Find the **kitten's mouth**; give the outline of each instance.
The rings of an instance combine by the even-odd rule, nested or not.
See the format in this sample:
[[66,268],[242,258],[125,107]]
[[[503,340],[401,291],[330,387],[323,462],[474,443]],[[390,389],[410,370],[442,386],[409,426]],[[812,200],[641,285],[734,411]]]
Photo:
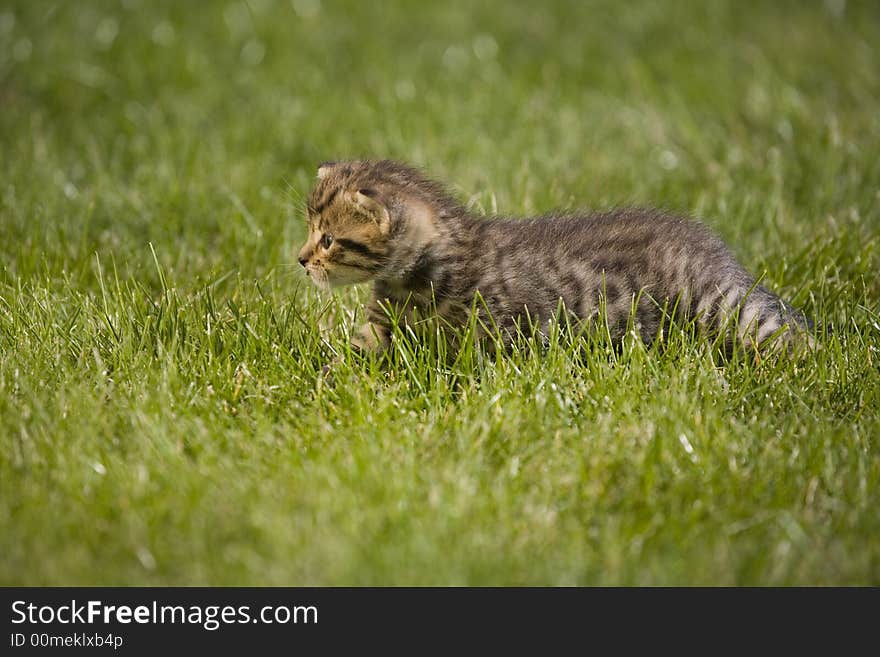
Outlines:
[[306,274],[315,285],[320,289],[325,290],[329,290],[331,286],[326,271],[322,268],[308,266],[306,269]]

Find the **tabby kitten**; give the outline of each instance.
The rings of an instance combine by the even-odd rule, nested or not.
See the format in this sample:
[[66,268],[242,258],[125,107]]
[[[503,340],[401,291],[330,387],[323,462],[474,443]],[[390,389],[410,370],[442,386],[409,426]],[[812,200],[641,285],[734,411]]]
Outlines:
[[[308,202],[308,237],[298,259],[316,285],[326,288],[373,281],[373,296],[367,307],[367,320],[354,344],[359,349],[381,351],[390,343],[389,307],[398,317],[437,316],[445,325],[463,326],[475,307],[483,328],[492,327],[507,341],[534,325],[544,330],[564,312],[579,323],[594,321],[603,309],[612,336],[621,337],[631,319],[643,339],[650,342],[674,311],[676,319],[693,320],[709,335],[722,335],[730,347],[735,341],[756,348],[772,338],[780,344],[811,343],[804,317],[779,297],[757,284],[716,236],[699,223],[657,210],[628,209],[597,213],[556,214],[530,219],[490,218],[473,215],[441,186],[411,167],[391,161],[352,161],[322,164]],[[473,304],[477,292],[483,300]]]

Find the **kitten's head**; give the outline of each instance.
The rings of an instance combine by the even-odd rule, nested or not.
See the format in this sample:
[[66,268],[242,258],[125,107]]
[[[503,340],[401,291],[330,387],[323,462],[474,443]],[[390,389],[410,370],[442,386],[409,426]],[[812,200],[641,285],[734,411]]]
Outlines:
[[432,204],[431,191],[440,189],[415,170],[400,164],[388,161],[350,161],[323,164],[318,168],[317,180],[309,196],[307,207],[309,237],[299,253],[299,261],[316,285],[326,288],[365,282],[377,278],[389,280],[402,276],[428,242],[433,238],[437,213]]

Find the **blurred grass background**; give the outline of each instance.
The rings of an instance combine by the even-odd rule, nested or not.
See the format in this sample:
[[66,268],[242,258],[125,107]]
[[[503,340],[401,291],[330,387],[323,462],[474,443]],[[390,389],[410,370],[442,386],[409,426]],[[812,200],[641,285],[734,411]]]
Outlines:
[[[643,584],[879,583],[880,579],[880,382],[878,342],[880,187],[880,5],[874,2],[385,2],[378,4],[313,0],[59,2],[5,1],[0,9],[0,493],[0,584]],[[736,363],[719,369],[703,348],[685,341],[662,355],[634,346],[584,364],[565,349],[448,371],[427,355],[393,361],[389,370],[350,362],[335,391],[315,388],[315,372],[346,341],[345,326],[323,338],[317,327],[327,301],[307,287],[293,264],[304,231],[301,202],[319,161],[362,156],[399,158],[424,166],[479,211],[525,214],[558,208],[657,205],[699,216],[721,234],[748,267],[835,332],[824,350],[803,363]],[[363,291],[352,291],[331,303],[353,310]]]

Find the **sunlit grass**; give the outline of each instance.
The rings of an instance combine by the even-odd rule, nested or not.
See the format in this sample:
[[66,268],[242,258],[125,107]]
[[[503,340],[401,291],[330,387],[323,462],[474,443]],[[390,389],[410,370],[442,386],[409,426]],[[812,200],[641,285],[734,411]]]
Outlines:
[[[0,11],[0,584],[880,584],[880,117],[880,15],[875,3],[567,3],[339,3],[314,1],[108,2],[11,2]],[[817,321],[823,348],[800,356],[725,358],[688,333],[672,331],[651,346],[630,338],[615,346],[599,333],[502,354],[469,346],[455,357],[435,342],[399,339],[386,360],[358,358],[347,345],[367,290],[322,295],[303,280],[294,256],[303,237],[302,203],[319,161],[356,156],[396,157],[424,166],[476,209],[521,215],[556,208],[656,205],[700,216],[727,240],[746,266]],[[320,382],[321,369],[333,360],[332,385]]]

